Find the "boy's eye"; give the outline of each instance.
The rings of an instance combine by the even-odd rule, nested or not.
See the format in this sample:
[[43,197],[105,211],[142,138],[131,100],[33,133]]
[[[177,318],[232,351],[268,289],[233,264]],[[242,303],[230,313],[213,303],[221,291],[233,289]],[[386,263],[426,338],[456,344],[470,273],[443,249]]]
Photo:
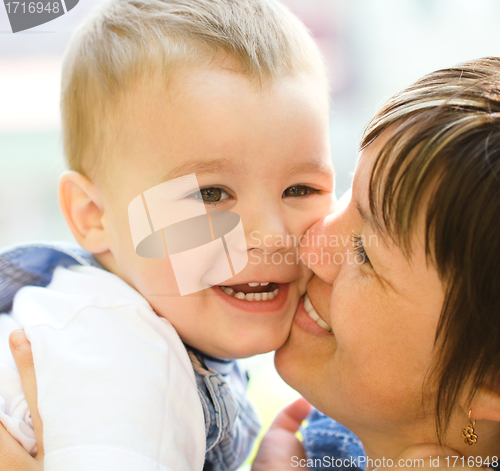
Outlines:
[[201,195],[203,202],[208,203],[217,203],[229,197],[228,193],[222,189],[218,187],[207,187],[209,188],[204,188],[200,190]]
[[312,193],[317,193],[317,191],[312,188],[305,185],[295,185],[288,188],[284,191],[282,196],[285,197],[300,197],[305,196]]

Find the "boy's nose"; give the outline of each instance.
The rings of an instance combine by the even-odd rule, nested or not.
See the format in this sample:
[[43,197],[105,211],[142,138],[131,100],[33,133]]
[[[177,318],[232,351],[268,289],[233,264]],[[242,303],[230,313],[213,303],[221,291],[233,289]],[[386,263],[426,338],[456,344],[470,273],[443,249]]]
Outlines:
[[300,245],[300,255],[299,259],[318,276],[324,281],[330,284],[335,280],[342,264],[346,258],[346,254],[351,242],[350,234],[342,232],[342,212],[338,212],[330,215],[319,221],[309,228]]
[[256,215],[249,220],[243,222],[245,229],[248,249],[258,249],[265,253],[273,253],[279,250],[288,250],[294,246],[293,236],[288,232],[284,219],[276,212],[266,211],[262,214]]

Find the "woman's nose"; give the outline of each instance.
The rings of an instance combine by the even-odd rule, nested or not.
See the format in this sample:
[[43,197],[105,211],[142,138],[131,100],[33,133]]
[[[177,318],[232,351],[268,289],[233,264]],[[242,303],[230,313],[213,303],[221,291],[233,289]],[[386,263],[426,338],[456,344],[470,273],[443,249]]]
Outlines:
[[325,282],[332,284],[336,277],[346,257],[346,253],[349,247],[352,243],[350,234],[344,234],[342,230],[342,217],[343,211],[330,215],[319,221],[309,228],[300,244],[300,252],[299,259],[303,263]]

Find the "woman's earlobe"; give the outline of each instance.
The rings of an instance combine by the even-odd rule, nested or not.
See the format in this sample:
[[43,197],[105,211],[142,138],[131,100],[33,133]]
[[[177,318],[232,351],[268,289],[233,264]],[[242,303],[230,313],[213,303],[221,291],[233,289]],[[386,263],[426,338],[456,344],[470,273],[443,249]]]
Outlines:
[[477,390],[469,407],[463,407],[467,410],[467,414],[471,410],[471,420],[484,420],[500,422],[500,387],[492,387],[487,385],[483,385]]
[[67,171],[61,175],[59,183],[59,203],[64,216],[69,227],[77,241],[84,249],[93,254],[99,254],[109,250],[108,240],[106,230],[102,222],[104,212],[101,195],[99,191],[89,179],[80,173],[73,171]]

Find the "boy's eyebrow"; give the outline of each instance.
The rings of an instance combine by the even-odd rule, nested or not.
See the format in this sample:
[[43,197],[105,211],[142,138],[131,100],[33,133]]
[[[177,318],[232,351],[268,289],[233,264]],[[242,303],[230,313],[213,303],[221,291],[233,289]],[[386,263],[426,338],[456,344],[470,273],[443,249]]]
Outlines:
[[194,173],[197,175],[211,174],[224,172],[227,173],[234,173],[236,170],[236,166],[233,161],[223,158],[217,158],[215,159],[207,160],[197,159],[184,163],[172,169],[162,178],[161,182],[165,182],[183,176]]
[[[161,182],[165,182],[183,176],[194,173],[198,175],[221,173],[234,173],[238,170],[234,161],[224,158],[216,158],[208,160],[196,159],[182,164],[172,169],[162,178]],[[316,162],[304,162],[290,167],[286,172],[289,177],[300,173],[320,173],[329,176],[336,174],[330,166],[326,165],[322,162]]]
[[322,162],[308,161],[310,162],[305,162],[295,165],[291,166],[286,172],[287,176],[292,176],[296,174],[303,173],[318,173],[331,177],[329,176],[335,175],[335,171],[329,166]]

